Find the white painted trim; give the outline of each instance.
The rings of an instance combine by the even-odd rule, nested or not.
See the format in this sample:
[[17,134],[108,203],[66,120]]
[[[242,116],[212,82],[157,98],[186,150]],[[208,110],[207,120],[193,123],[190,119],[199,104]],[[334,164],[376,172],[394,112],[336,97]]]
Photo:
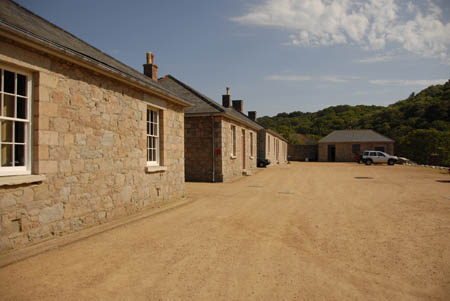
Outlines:
[[[27,99],[27,113],[28,119],[4,117],[0,118],[3,120],[8,120],[22,122],[26,124],[27,130],[25,134],[24,140],[25,150],[25,166],[11,167],[0,167],[0,177],[6,176],[21,175],[31,175],[32,159],[32,149],[33,145],[32,136],[32,128],[33,126],[32,121],[33,117],[32,104],[34,95],[33,92],[33,74],[29,71],[23,68],[14,66],[2,61],[0,64],[0,69],[5,70],[19,74],[25,75],[27,78],[26,86],[27,84],[27,96],[23,96],[19,95],[17,96]],[[2,92],[2,94],[12,95],[16,96],[18,94],[14,94],[6,93]],[[15,77],[15,86],[17,86],[17,74]],[[0,97],[0,105],[2,105],[3,97]],[[13,134],[14,137],[14,131]],[[13,156],[14,159],[14,153]]]

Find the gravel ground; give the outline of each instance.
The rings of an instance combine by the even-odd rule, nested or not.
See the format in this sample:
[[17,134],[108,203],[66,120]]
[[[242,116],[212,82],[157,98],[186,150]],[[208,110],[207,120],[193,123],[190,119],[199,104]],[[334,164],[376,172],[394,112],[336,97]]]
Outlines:
[[334,300],[353,299],[376,300],[450,300],[450,176],[441,171],[418,167],[390,166],[369,166],[346,163],[295,163],[261,170],[254,175],[226,184],[187,183],[188,198],[196,201],[188,205],[145,218],[4,267],[0,269],[0,300],[96,300],[100,299],[163,300],[191,299],[200,300],[295,300]]

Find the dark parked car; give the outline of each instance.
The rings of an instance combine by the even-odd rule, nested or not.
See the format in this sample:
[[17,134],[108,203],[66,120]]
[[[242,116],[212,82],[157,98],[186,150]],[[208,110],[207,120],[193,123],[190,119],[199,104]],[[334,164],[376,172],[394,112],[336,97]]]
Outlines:
[[257,166],[260,167],[265,167],[271,163],[270,160],[266,159],[258,159]]

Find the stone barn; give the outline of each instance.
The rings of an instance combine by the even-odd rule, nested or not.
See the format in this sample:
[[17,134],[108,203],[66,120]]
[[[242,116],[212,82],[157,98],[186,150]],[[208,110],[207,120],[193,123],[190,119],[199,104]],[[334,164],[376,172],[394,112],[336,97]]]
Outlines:
[[348,162],[355,161],[355,155],[363,152],[366,150],[376,150],[385,152],[392,155],[394,154],[394,140],[386,137],[372,130],[338,130],[331,133],[319,141],[319,161],[338,162]]
[[159,80],[162,85],[180,97],[190,102],[193,106],[185,109],[185,181],[220,182],[227,181],[243,175],[250,175],[253,169],[257,168],[257,132],[264,128],[243,114],[243,100],[231,100],[227,89],[227,94],[222,97],[222,106],[169,74]]
[[150,53],[144,66],[147,76],[136,71],[11,1],[1,0],[0,5],[0,88],[1,104],[0,121],[1,125],[0,144],[0,252],[30,244],[102,223],[120,216],[128,215],[162,201],[184,195],[184,109],[188,103],[164,88],[157,81],[157,68]]

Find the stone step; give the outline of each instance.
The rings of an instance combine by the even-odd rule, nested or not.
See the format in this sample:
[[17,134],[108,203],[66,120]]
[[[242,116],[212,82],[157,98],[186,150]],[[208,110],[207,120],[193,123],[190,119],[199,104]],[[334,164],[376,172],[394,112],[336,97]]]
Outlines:
[[242,174],[245,176],[251,176],[252,175],[252,171],[248,170],[243,170]]

